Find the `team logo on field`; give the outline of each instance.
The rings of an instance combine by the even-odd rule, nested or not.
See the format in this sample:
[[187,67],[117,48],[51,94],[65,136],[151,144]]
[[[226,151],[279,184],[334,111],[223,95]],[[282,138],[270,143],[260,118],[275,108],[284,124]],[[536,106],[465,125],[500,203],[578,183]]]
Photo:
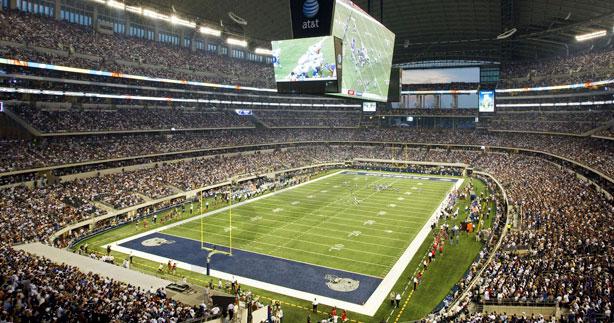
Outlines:
[[360,281],[349,278],[342,278],[328,273],[325,277],[327,287],[334,291],[343,292],[352,292],[359,288]]
[[155,247],[167,244],[171,244],[175,243],[175,241],[157,237],[155,238],[153,238],[145,240],[141,242],[142,245],[148,247]]

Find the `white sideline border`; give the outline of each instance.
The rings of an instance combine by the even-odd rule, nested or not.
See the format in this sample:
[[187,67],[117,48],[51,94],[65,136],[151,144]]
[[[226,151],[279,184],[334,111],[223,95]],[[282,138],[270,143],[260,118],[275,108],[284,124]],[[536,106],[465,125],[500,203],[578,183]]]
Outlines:
[[[376,313],[381,304],[385,301],[390,292],[431,231],[430,227],[446,203],[451,192],[459,188],[465,180],[461,177],[446,193],[439,206],[428,219],[422,228],[365,303],[362,305],[289,288],[215,270],[210,271],[211,277],[219,278],[230,281],[235,280],[242,284],[284,295],[310,301],[317,299],[319,303],[345,309],[349,311],[365,315],[372,316]],[[104,247],[111,245],[113,250],[126,254],[131,254],[135,256],[164,264],[169,258],[159,256],[125,247],[119,246],[120,244],[175,227],[205,217],[226,211],[231,207],[227,206],[222,208],[148,231],[104,245]],[[243,205],[312,183],[341,174],[347,170],[342,170],[328,175],[271,193],[231,205],[234,207]],[[177,267],[194,272],[206,274],[206,268],[197,265],[176,261]]]

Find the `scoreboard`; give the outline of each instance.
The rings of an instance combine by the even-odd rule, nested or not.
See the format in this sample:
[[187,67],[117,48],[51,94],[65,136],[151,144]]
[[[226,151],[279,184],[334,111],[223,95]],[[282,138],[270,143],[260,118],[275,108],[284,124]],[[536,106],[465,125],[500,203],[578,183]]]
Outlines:
[[388,100],[391,77],[391,69],[395,35],[382,24],[372,17],[351,1],[347,0],[291,0],[292,29],[294,39],[276,41],[272,42],[273,60],[278,93],[304,93],[337,95],[360,99],[384,102]]

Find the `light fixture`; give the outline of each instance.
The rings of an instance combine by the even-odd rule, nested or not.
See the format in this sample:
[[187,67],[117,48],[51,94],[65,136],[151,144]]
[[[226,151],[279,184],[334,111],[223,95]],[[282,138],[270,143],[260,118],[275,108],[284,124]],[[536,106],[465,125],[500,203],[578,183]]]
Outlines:
[[515,32],[516,34],[517,28],[513,28],[511,29],[506,31],[500,34],[495,38],[499,40],[505,39],[511,37]]
[[141,7],[131,6],[127,6],[125,7],[126,11],[134,13],[141,15],[143,14],[143,9]]
[[227,38],[226,43],[230,45],[233,45],[242,47],[246,47],[248,46],[247,41],[239,39],[233,38]]
[[221,31],[219,30],[204,26],[201,26],[200,29],[199,29],[201,33],[218,37],[221,36]]
[[167,21],[171,22],[171,17],[168,16],[157,12],[153,10],[147,9],[143,9],[143,16],[145,16],[151,18]]
[[576,35],[575,37],[577,41],[584,41],[596,38],[605,36],[607,33],[607,31],[605,30],[601,30],[581,35]]
[[263,55],[272,55],[272,50],[271,50],[264,48],[256,48],[255,51],[256,54]]
[[117,1],[112,0],[108,0],[107,3],[108,6],[114,8],[122,10],[126,9],[125,8],[125,4]]
[[171,23],[173,24],[194,28],[196,27],[196,23],[189,21],[185,19],[182,19],[174,15],[173,14],[170,18]]

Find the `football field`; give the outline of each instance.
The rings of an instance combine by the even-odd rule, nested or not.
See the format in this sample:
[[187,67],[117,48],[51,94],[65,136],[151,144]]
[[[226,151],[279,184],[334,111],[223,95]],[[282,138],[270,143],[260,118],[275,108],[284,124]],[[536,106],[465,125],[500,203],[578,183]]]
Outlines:
[[381,278],[387,274],[445,198],[448,192],[456,182],[456,179],[404,174],[394,174],[346,171],[290,189],[277,192],[232,208],[232,220],[228,210],[204,217],[203,224],[200,218],[163,230],[163,234],[205,242],[225,249],[229,247],[232,233],[232,248],[236,249],[349,272]]

